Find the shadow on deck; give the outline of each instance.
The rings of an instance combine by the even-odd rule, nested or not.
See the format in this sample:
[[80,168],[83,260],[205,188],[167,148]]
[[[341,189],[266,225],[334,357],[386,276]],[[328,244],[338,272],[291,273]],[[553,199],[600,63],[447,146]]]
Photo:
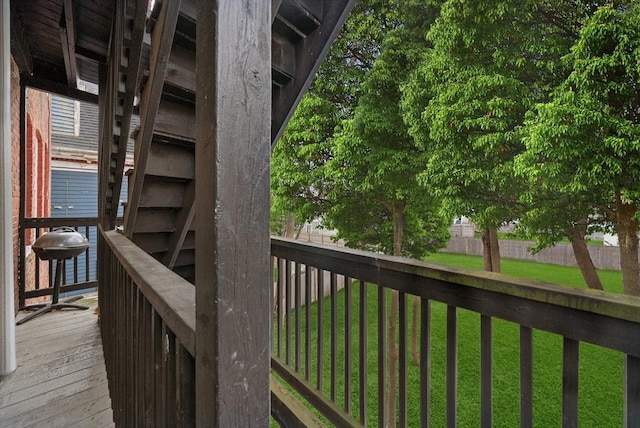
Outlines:
[[[85,298],[81,303],[90,306],[90,310],[65,310],[48,313],[16,327],[16,341],[18,368],[11,376],[0,380],[0,426],[5,427],[45,426],[50,427],[114,427],[99,326],[94,310],[97,305],[96,295]],[[18,319],[26,316],[29,312],[20,312]]]

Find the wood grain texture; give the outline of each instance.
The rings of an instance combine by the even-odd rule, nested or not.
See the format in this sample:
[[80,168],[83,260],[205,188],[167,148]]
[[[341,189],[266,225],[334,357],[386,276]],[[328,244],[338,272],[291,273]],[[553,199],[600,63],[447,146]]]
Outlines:
[[[5,427],[45,426],[50,427],[89,426],[93,427],[114,426],[99,328],[93,309],[95,300],[89,302],[93,307],[86,311],[55,311],[16,327],[18,368],[14,374],[0,381],[0,426]],[[28,314],[20,312],[18,319]]]
[[269,213],[269,178],[270,128],[268,118],[271,111],[270,43],[271,39],[271,6],[269,2],[257,1],[248,2],[201,0],[196,2],[197,16],[196,167],[196,318],[197,322],[196,387],[196,426],[268,426],[270,413],[269,368],[270,308]]

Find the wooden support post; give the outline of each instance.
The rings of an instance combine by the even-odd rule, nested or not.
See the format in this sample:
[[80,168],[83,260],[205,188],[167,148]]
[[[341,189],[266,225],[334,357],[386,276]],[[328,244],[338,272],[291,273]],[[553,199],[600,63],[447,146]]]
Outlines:
[[13,234],[12,187],[12,176],[11,172],[12,160],[11,119],[11,83],[10,22],[10,9],[9,0],[0,0],[0,100],[2,104],[0,126],[0,303],[0,377],[11,373],[16,370],[14,303]]
[[271,92],[270,57],[271,35],[271,3],[260,0],[197,0],[196,177],[196,344],[196,426],[268,426],[270,410],[269,374],[270,362],[270,307],[269,173]]

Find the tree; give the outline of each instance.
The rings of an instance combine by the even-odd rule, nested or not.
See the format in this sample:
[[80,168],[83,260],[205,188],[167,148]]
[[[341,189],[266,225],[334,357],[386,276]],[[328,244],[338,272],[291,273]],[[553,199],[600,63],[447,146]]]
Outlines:
[[515,173],[513,159],[524,150],[521,127],[526,113],[535,103],[546,100],[549,92],[565,75],[560,58],[567,52],[576,34],[574,30],[588,6],[577,1],[543,2],[505,0],[491,3],[448,0],[443,4],[441,15],[427,35],[433,43],[433,50],[427,53],[403,91],[405,118],[412,136],[425,151],[425,170],[421,177],[424,184],[434,188],[453,215],[466,215],[483,228],[485,270],[500,271],[496,229],[502,222],[518,219],[523,209],[517,195],[525,189],[528,183]]
[[536,115],[528,122],[527,151],[523,158],[527,165],[537,165],[529,169],[534,178],[566,193],[591,194],[592,208],[602,213],[602,219],[612,222],[619,237],[624,293],[640,296],[640,266],[638,262],[638,215],[637,208],[640,191],[640,18],[637,4],[623,2],[615,6],[610,5],[599,8],[580,31],[580,36],[566,59],[572,73],[556,89],[551,100],[536,107]]
[[271,164],[272,168],[271,181],[272,211],[272,221],[278,218],[285,228],[284,236],[295,237],[304,223],[320,216],[325,211],[326,183],[323,166],[333,156],[329,141],[338,122],[338,114],[333,104],[312,94],[307,94],[301,101],[282,137],[273,150]]
[[[419,59],[424,49],[425,41],[423,36],[438,10],[420,2],[405,2],[401,11],[421,18],[407,21],[386,35],[380,55],[362,85],[362,95],[354,111],[354,119],[343,121],[342,129],[334,139],[334,156],[326,168],[332,179],[331,203],[326,218],[338,231],[337,237],[345,240],[346,245],[401,256],[420,258],[429,252],[443,246],[448,238],[448,220],[441,215],[439,202],[416,182],[416,173],[421,170],[419,151],[408,134],[399,109],[400,87],[406,76],[406,70],[412,68]],[[388,369],[387,426],[396,426],[396,392],[398,352],[396,342],[396,326],[399,303],[398,292],[392,292],[388,323]],[[414,362],[419,363],[417,344],[418,328],[417,318],[418,310],[417,299],[414,299],[412,343]],[[418,7],[421,13],[415,13]]]

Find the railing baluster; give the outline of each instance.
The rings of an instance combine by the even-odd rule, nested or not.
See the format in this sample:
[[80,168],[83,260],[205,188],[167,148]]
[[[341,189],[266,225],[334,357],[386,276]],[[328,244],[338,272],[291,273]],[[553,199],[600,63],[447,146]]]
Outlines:
[[134,355],[137,360],[135,364],[136,390],[135,396],[136,398],[136,404],[135,419],[140,426],[144,425],[144,373],[143,369],[144,365],[143,326],[144,297],[137,287],[135,287],[136,291],[137,309],[135,314],[136,326],[136,338],[135,353]]
[[430,388],[431,356],[430,348],[431,338],[431,303],[429,299],[421,298],[420,337],[420,428],[428,428],[430,424]]
[[331,323],[330,342],[331,346],[330,371],[331,380],[330,385],[330,396],[332,401],[335,402],[337,393],[337,347],[338,337],[337,326],[338,322],[337,285],[337,274],[332,272],[330,276],[331,300]]
[[403,428],[407,426],[407,342],[407,326],[408,322],[407,311],[407,301],[405,293],[399,293],[398,297],[399,301],[399,377],[398,381],[399,393],[399,403],[398,407],[399,413],[399,426]]
[[377,322],[378,330],[378,427],[385,427],[386,411],[385,413],[386,393],[386,350],[387,346],[386,333],[386,314],[387,310],[386,305],[386,289],[379,285],[378,288],[378,318]]
[[360,315],[359,318],[359,398],[360,420],[361,423],[366,426],[368,421],[367,402],[367,394],[368,390],[367,379],[367,345],[368,347],[367,332],[368,317],[367,310],[367,283],[361,280],[360,283],[359,310]]
[[164,384],[165,370],[164,361],[164,324],[161,318],[157,312],[153,310],[153,322],[152,326],[153,334],[152,350],[153,354],[153,377],[154,407],[155,413],[154,415],[153,426],[159,428],[166,428],[166,420],[163,412],[165,403]]
[[284,316],[285,330],[285,361],[288,366],[291,362],[291,306],[292,302],[291,289],[291,260],[285,260],[285,306],[284,310],[285,318]]
[[275,305],[276,311],[276,330],[277,338],[276,342],[277,350],[276,354],[278,357],[282,357],[282,327],[283,307],[282,303],[283,297],[283,293],[282,293],[284,284],[283,283],[284,279],[283,266],[284,260],[280,258],[277,258],[277,272],[276,295],[276,301]]
[[351,374],[352,364],[352,348],[351,344],[352,334],[352,306],[351,283],[351,278],[344,276],[344,283],[345,306],[344,317],[344,397],[344,408],[346,412],[350,413],[352,405],[352,400],[351,396],[352,386]]
[[628,428],[634,427],[638,427],[640,423],[640,358],[625,354],[624,367],[625,374],[624,375],[624,426]]
[[[85,280],[83,281],[87,282],[90,281],[90,252],[91,248],[89,247],[88,247],[84,254],[85,260]],[[86,227],[85,225],[85,236],[88,238],[89,242],[93,242],[91,240],[95,238],[90,234],[90,230],[95,229],[87,225]]]
[[311,316],[310,318],[312,301],[311,295],[312,289],[311,285],[312,271],[311,273],[312,267],[306,264],[305,269],[305,343],[305,378],[308,382],[310,380],[311,366],[311,359],[310,355],[311,351],[310,343],[311,321]]
[[171,331],[167,329],[166,336],[167,344],[166,357],[166,389],[167,393],[166,410],[167,427],[173,427],[177,426],[177,397],[177,377],[176,346],[176,340],[175,335]]
[[457,307],[449,305],[447,308],[447,358],[446,377],[446,405],[447,427],[455,427],[457,423],[456,419],[457,397]]
[[154,416],[155,394],[153,381],[154,379],[154,364],[153,319],[154,315],[152,306],[147,299],[144,299],[144,314],[144,342],[145,350],[144,354],[145,364],[145,422],[147,426],[155,426],[154,422]]
[[565,337],[563,341],[563,413],[563,428],[572,428],[578,426],[578,405],[579,361],[579,342],[575,340]]
[[533,340],[532,329],[524,326],[520,326],[520,424],[521,428],[531,428],[533,425],[533,371]]
[[493,351],[492,346],[492,321],[491,317],[485,315],[481,315],[481,342],[480,346],[481,350],[481,427],[486,428],[492,427],[492,355]]
[[297,261],[294,266],[295,268],[295,279],[294,283],[295,287],[294,293],[295,299],[295,371],[300,373],[301,351],[301,280],[300,264]]
[[195,426],[195,360],[181,344],[177,348],[177,352],[176,361],[178,365],[176,373],[177,401],[177,412],[178,416],[177,427],[191,427]]
[[316,386],[319,391],[323,391],[324,359],[324,297],[325,299],[324,290],[324,271],[318,268],[317,273],[318,305],[317,318],[317,373]]

